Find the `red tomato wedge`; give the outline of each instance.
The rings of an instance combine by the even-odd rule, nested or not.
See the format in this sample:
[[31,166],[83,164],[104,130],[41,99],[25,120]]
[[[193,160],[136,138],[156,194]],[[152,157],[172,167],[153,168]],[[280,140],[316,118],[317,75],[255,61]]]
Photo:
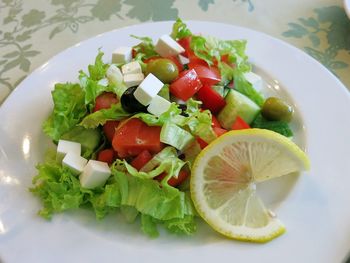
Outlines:
[[191,40],[191,36],[187,36],[189,37],[180,38],[182,39],[177,40],[178,44],[182,46],[185,50],[181,55],[182,55],[188,58],[189,54],[189,51],[191,51],[190,46]]
[[215,116],[213,114],[212,116],[212,124],[211,122],[212,127],[216,127],[221,128],[221,126],[219,122]]
[[201,149],[204,149],[208,144],[208,143],[199,137],[196,138],[196,139]]
[[189,68],[195,70],[199,78],[203,85],[210,85],[208,86],[214,85],[221,81],[221,78],[220,73],[217,67],[208,67],[210,66],[190,62],[189,64]]
[[204,85],[197,93],[197,95],[198,99],[202,101],[203,103],[204,108],[208,109],[214,114],[219,112],[226,104],[226,102],[223,97],[214,90],[208,85]]
[[105,162],[109,164],[112,164],[115,158],[115,153],[113,149],[107,149],[100,151],[98,154],[97,160],[100,161]]
[[[179,173],[177,178],[173,177],[172,177],[168,180],[168,184],[171,186],[175,187],[179,185],[186,180],[186,179],[189,175],[189,172],[185,171],[186,170],[181,170]],[[161,181],[166,175],[167,174],[163,173],[156,177],[155,178],[156,180]]]
[[232,130],[236,130],[247,129],[251,128],[243,119],[238,116],[237,116],[235,121],[232,126]]
[[186,101],[194,95],[202,86],[202,84],[198,77],[197,72],[193,69],[189,70],[187,70],[180,73],[179,77],[173,82],[171,83],[170,88],[170,92],[175,96],[180,99],[184,101]]
[[95,108],[94,106],[93,112],[103,109],[107,109],[111,107],[112,104],[115,104],[119,102],[119,101],[115,94],[111,92],[105,92],[100,95],[96,97],[95,104]]
[[136,118],[132,118],[120,124],[115,133],[112,143],[113,148],[117,152],[119,157],[123,158],[136,156],[145,150],[148,150],[150,153],[155,154],[162,150],[164,146],[160,141],[160,137],[161,127],[157,126],[149,126],[140,120]]
[[213,129],[217,137],[219,137],[225,133],[227,132],[227,130],[219,127],[213,127]]
[[131,161],[131,165],[138,170],[139,170],[147,163],[152,159],[152,156],[149,151],[145,150],[144,149],[136,158]]
[[[227,130],[220,127],[213,126],[213,130],[217,137],[221,137],[220,136],[227,132]],[[197,137],[197,141],[199,144],[201,149],[204,149],[208,144],[208,143],[199,137]]]
[[107,121],[103,126],[103,131],[107,138],[109,142],[112,142],[115,132],[116,129],[119,124],[119,121]]

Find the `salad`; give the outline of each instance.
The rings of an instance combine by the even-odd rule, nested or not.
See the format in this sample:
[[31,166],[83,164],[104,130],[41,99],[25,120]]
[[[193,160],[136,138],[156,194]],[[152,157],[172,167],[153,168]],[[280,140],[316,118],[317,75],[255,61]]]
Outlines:
[[191,200],[189,184],[193,162],[198,154],[212,142],[230,130],[256,128],[269,129],[288,137],[294,135],[288,124],[293,115],[293,108],[281,99],[274,97],[266,98],[261,94],[262,78],[251,71],[251,66],[245,53],[246,40],[222,40],[192,33],[179,18],[173,25],[172,32],[159,38],[155,44],[151,38],[132,36],[141,42],[133,47],[119,47],[114,51],[110,63],[103,60],[104,53],[99,49],[94,63],[88,66],[87,71],[79,71],[79,83],[57,83],[52,93],[54,106],[51,114],[43,124],[43,130],[58,147],[48,150],[45,161],[37,165],[38,174],[33,178],[33,185],[30,191],[41,199],[43,206],[38,215],[47,219],[66,210],[84,208],[93,210],[97,219],[102,219],[109,213],[121,212],[130,223],[140,219],[142,232],[153,237],[158,235],[158,225],[173,233],[191,234],[196,231],[196,211]]

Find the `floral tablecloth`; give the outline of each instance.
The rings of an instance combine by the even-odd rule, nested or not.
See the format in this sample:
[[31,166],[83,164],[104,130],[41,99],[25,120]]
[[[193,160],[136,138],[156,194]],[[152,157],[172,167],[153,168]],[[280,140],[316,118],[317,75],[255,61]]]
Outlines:
[[301,49],[318,60],[334,74],[350,89],[350,21],[346,15],[341,0],[287,0],[283,1],[271,0],[137,0],[31,0],[1,0],[0,5],[0,103],[15,89],[18,84],[36,68],[47,61],[54,55],[74,44],[101,33],[125,26],[150,21],[175,20],[178,16],[185,20],[201,20],[214,21],[238,25],[261,31],[290,43]]

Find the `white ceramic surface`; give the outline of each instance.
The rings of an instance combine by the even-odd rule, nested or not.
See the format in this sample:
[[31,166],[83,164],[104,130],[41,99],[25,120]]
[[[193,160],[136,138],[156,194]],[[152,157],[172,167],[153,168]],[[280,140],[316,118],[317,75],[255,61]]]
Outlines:
[[350,19],[350,0],[344,0],[343,4],[344,2],[344,7],[347,14]]
[[136,44],[137,40],[130,38],[130,34],[151,36],[155,39],[162,34],[170,32],[172,22],[145,24],[120,29],[97,36],[68,49],[54,57],[26,78],[3,104],[0,109],[0,262],[105,262],[109,261],[130,262],[205,262],[221,261],[226,262],[341,262],[350,247],[350,196],[349,192],[350,178],[350,94],[340,82],[325,68],[303,52],[283,42],[261,33],[235,26],[209,22],[188,22],[192,32],[199,32],[225,39],[248,39],[248,56],[257,68],[284,87],[298,107],[304,126],[298,126],[297,136],[305,135],[305,140],[312,167],[311,171],[298,177],[288,189],[288,193],[282,193],[276,198],[269,201],[268,205],[273,206],[279,217],[287,225],[287,233],[267,244],[252,244],[228,240],[218,235],[203,223],[199,224],[198,233],[192,237],[180,237],[163,233],[158,239],[152,240],[142,234],[137,225],[128,225],[118,216],[113,215],[100,222],[96,222],[91,212],[81,210],[58,215],[49,223],[36,215],[41,203],[27,190],[35,173],[35,164],[43,160],[44,153],[50,142],[41,132],[41,124],[52,108],[50,92],[55,82],[76,81],[80,69],[86,70],[87,65],[92,62],[100,46],[108,59],[113,49],[119,46]]

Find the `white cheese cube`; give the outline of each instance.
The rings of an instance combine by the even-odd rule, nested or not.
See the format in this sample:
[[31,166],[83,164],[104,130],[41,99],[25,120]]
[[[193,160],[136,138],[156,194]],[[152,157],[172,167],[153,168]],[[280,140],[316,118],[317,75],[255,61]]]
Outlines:
[[179,55],[179,60],[182,65],[188,64],[189,63],[189,59],[181,55]]
[[155,51],[160,55],[163,57],[172,56],[177,55],[185,51],[183,47],[180,45],[173,39],[168,35],[164,35],[159,38],[155,47]]
[[158,95],[156,95],[152,100],[150,104],[147,109],[149,113],[150,113],[156,116],[160,116],[160,115],[168,110],[171,105],[171,104],[169,101]]
[[114,84],[122,83],[123,79],[123,76],[120,70],[116,65],[112,64],[113,65],[110,65],[106,72],[106,76],[109,82],[110,82]]
[[97,83],[99,85],[106,87],[108,86],[109,82],[107,78],[102,78],[104,79],[100,79]]
[[130,87],[139,85],[144,79],[144,75],[141,73],[137,73],[135,74],[130,74],[124,75],[124,82],[126,87],[128,88]]
[[254,89],[260,92],[262,91],[263,87],[263,82],[262,77],[252,72],[246,72],[248,73],[244,73],[244,75],[247,81],[251,83]]
[[56,161],[60,163],[61,163],[63,159],[67,153],[72,153],[76,154],[80,156],[81,152],[81,145],[80,143],[64,140],[59,140],[57,148]]
[[110,177],[111,173],[110,169],[107,163],[99,161],[93,160],[89,160],[87,164],[84,168],[82,173],[80,176],[80,182],[81,186],[88,189],[92,189],[98,187],[103,186],[109,177]]
[[147,76],[140,84],[138,88],[134,91],[134,96],[141,104],[145,106],[149,105],[152,100],[158,93],[164,85],[160,80],[151,73],[147,75]]
[[65,156],[62,161],[62,165],[69,168],[75,175],[82,173],[84,168],[87,163],[87,159],[86,159],[75,153],[69,152],[65,155]]
[[130,47],[120,47],[113,51],[112,56],[112,63],[121,64],[129,63],[132,59],[132,48]]
[[131,74],[142,73],[141,65],[136,61],[132,61],[132,62],[126,64],[122,66],[122,73],[125,74]]

